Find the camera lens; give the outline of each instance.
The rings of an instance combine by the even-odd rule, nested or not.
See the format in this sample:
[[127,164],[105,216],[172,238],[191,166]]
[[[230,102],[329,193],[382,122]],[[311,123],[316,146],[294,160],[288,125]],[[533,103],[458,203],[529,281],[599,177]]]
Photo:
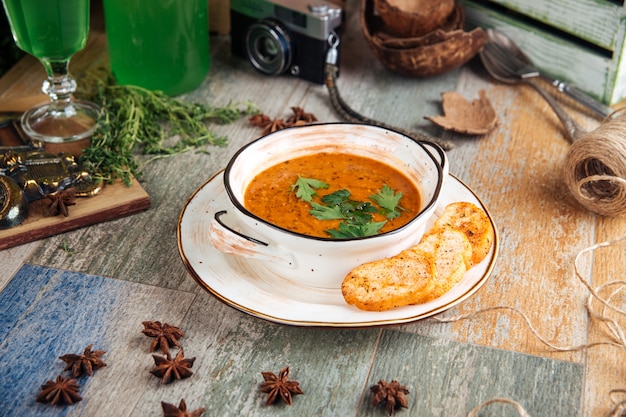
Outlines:
[[277,75],[286,71],[291,64],[292,54],[291,39],[287,31],[281,27],[279,23],[271,20],[265,20],[251,25],[248,29],[245,38],[245,48],[247,56],[252,65],[259,71],[269,75]]

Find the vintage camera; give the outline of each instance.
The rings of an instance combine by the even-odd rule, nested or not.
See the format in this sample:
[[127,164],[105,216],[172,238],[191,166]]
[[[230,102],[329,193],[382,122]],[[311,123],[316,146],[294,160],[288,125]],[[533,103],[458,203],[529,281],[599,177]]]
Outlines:
[[339,31],[343,18],[342,9],[336,4],[324,1],[306,0],[230,0],[231,29],[231,47],[233,55],[244,57],[260,72],[269,75],[278,75],[286,73],[319,84],[324,84],[324,67],[328,50],[339,46]]

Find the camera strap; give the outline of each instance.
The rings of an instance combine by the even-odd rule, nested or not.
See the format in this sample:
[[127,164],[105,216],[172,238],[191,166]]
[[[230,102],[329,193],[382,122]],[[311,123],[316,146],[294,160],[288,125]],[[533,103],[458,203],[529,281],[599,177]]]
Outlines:
[[423,141],[435,143],[447,151],[453,147],[451,142],[438,139],[428,135],[418,132],[409,131],[386,124],[372,119],[362,115],[350,107],[344,100],[339,92],[336,82],[339,70],[337,65],[338,55],[339,38],[334,32],[328,37],[328,42],[330,47],[327,53],[324,70],[325,80],[325,84],[328,90],[331,104],[336,113],[344,120],[349,122],[373,125],[392,130],[410,137],[418,141]]

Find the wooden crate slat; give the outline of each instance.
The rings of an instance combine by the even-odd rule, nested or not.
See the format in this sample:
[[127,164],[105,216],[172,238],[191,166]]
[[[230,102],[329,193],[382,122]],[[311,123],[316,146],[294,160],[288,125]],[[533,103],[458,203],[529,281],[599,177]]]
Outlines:
[[626,26],[622,23],[626,12],[624,6],[605,0],[493,0],[483,0],[484,5],[496,4],[521,14],[542,23],[546,24],[593,44],[610,51],[620,50]]
[[514,15],[503,13],[501,9],[485,6],[483,1],[459,0],[465,8],[468,26],[480,26],[486,28],[495,28],[504,32],[513,39],[542,71],[557,78],[574,84],[596,98],[610,104],[614,104],[626,98],[626,64],[623,59],[624,39],[615,42],[615,52],[610,54],[577,41],[573,38],[559,36],[557,32],[545,29],[525,19],[520,19]]
[[622,47],[618,54],[615,55],[614,59],[617,65],[615,69],[614,85],[611,92],[610,101],[612,103],[616,103],[626,98],[626,37],[625,42],[621,45]]

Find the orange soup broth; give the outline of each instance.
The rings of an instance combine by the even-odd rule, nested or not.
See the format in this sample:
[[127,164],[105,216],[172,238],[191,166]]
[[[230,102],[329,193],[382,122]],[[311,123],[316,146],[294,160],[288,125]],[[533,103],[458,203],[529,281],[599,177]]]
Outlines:
[[401,192],[403,196],[398,205],[403,208],[401,216],[391,220],[387,219],[385,215],[373,212],[373,221],[388,221],[379,232],[382,233],[396,229],[406,224],[418,214],[420,205],[420,196],[416,187],[404,174],[388,165],[370,158],[340,153],[321,153],[285,161],[273,166],[257,175],[249,185],[244,196],[244,207],[255,215],[279,227],[305,235],[330,238],[327,229],[337,229],[341,220],[319,220],[309,213],[311,209],[310,204],[297,198],[292,188],[299,176],[324,181],[330,186],[326,189],[318,189],[313,201],[321,204],[321,197],[346,188],[351,194],[350,199],[363,202],[369,202],[378,207],[369,197],[382,189],[386,183],[395,193]]

